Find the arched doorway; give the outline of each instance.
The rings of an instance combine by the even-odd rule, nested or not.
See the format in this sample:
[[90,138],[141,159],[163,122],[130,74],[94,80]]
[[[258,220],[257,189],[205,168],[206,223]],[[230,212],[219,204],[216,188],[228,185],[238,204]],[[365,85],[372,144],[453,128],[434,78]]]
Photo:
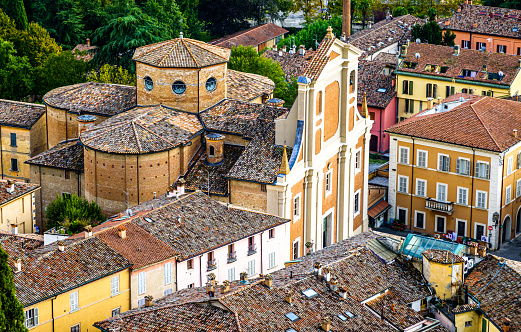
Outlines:
[[511,220],[510,216],[506,216],[503,222],[503,242],[510,241],[511,239]]
[[516,227],[515,231],[517,235],[518,234],[521,233],[521,206],[518,210],[516,217]]

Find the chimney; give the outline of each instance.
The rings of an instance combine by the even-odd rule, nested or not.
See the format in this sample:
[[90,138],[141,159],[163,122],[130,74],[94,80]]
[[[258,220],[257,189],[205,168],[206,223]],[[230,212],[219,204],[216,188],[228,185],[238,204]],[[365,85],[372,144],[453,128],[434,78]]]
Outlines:
[[147,295],[146,297],[145,295],[145,307],[149,307],[153,306],[153,297],[151,295]]
[[445,26],[449,26],[450,25],[450,21],[449,20],[445,20],[444,24]]
[[517,137],[517,129],[513,129],[513,135],[516,139]]
[[460,47],[459,45],[455,45],[454,48],[454,54],[455,56],[459,56],[460,54]]
[[487,72],[487,65],[485,64],[483,64],[482,69],[483,72]]
[[271,289],[273,284],[273,280],[271,275],[270,274],[266,274],[264,277],[264,285],[269,288]]
[[205,163],[210,166],[217,166],[223,163],[224,157],[223,150],[224,140],[225,136],[217,133],[210,133],[205,135],[206,143],[206,155],[207,155]]
[[323,277],[326,282],[330,282],[331,278],[331,273],[329,269],[328,268],[324,268],[322,272],[323,272]]
[[87,238],[91,237],[92,235],[92,226],[88,225],[86,227],[85,225],[84,232],[84,237]]
[[21,258],[17,257],[14,257],[15,265],[15,269],[14,273],[18,273],[21,272],[22,266],[22,262]]
[[344,286],[339,286],[339,287],[338,291],[340,296],[344,299],[348,298],[347,297],[347,288]]
[[340,39],[341,41],[346,42],[347,42],[347,40],[345,32],[342,32]]
[[351,34],[351,0],[343,0],[343,4],[342,25],[342,32],[345,33],[346,37],[349,37]]
[[299,48],[298,54],[301,56],[304,56],[305,54],[305,47],[304,45],[300,45]]
[[225,280],[222,285],[221,288],[221,292],[222,294],[226,293],[230,291],[230,282],[227,280]]
[[156,199],[157,197],[157,192],[154,191],[153,194],[153,198]]
[[285,44],[282,49],[283,52],[286,52],[287,51],[287,47]]
[[393,312],[396,313],[395,304],[396,303],[392,303],[391,306]]
[[90,38],[87,38],[86,40],[87,46],[90,46],[91,44],[91,42]]
[[64,252],[65,248],[65,244],[64,241],[59,241],[57,242],[58,246],[58,250],[61,252]]
[[96,117],[97,116],[84,114],[77,117],[78,125],[78,136],[83,132],[87,130],[92,126],[94,125],[97,119]]
[[277,51],[277,44],[274,44],[273,49],[275,51]]
[[284,299],[288,304],[292,304],[293,300],[292,295],[288,292],[287,294],[286,292]]
[[313,266],[314,270],[314,273],[317,277],[318,276],[321,274],[322,270],[322,266],[320,262],[315,262]]
[[280,49],[278,53],[279,57],[282,57],[283,53],[282,49],[281,51]]
[[331,319],[328,317],[326,317],[322,319],[321,323],[321,327],[323,331],[329,332],[331,329]]
[[407,45],[403,45],[401,46],[400,57],[405,57],[407,54]]
[[468,0],[468,4],[471,5],[472,5],[472,0]]
[[118,228],[118,235],[121,239],[125,239],[127,237],[126,232],[126,227],[124,225],[120,225]]
[[330,288],[331,290],[336,292],[336,290],[337,292],[339,287],[338,284],[338,278],[334,276],[332,277],[331,278],[331,279],[329,283],[330,283]]
[[427,109],[432,109],[433,107],[433,98],[429,97],[427,100]]
[[177,182],[177,194],[180,195],[184,195],[185,193],[185,186],[186,180],[182,177],[180,177]]
[[11,233],[14,235],[18,235],[18,226],[15,224],[11,224]]
[[503,332],[508,332],[510,331],[510,327],[511,323],[509,319],[508,318],[504,318],[506,319],[503,322]]
[[473,28],[476,29],[477,29],[477,23],[473,23]]

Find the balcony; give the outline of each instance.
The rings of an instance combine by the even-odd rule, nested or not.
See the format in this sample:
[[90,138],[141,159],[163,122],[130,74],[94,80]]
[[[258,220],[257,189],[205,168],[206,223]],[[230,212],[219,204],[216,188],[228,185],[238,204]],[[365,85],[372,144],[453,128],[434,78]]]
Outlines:
[[426,200],[426,204],[425,208],[432,211],[442,212],[451,215],[453,211],[453,203],[451,202],[443,202],[437,201],[431,198],[427,198]]
[[228,253],[228,255],[227,262],[230,263],[235,262],[237,260],[237,256],[236,251],[235,251]]
[[217,268],[217,263],[215,259],[214,259],[207,261],[207,271],[211,271]]
[[256,253],[257,253],[257,248],[256,244],[253,244],[248,246],[248,255],[252,255]]

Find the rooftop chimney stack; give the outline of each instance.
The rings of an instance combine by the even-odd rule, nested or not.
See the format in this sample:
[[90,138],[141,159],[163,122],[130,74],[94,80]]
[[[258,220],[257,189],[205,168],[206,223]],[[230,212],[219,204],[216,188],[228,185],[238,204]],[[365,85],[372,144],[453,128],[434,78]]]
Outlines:
[[84,232],[85,238],[88,238],[92,236],[92,226],[88,225],[86,227],[85,225]]
[[298,54],[301,56],[304,56],[305,54],[305,47],[304,45],[300,45],[299,48]]
[[11,233],[14,235],[18,235],[18,226],[15,224],[11,224]]
[[22,266],[22,262],[21,258],[17,257],[14,257],[15,263],[15,269],[14,273],[18,273],[21,272]]
[[455,45],[454,48],[454,54],[455,56],[459,56],[460,54],[460,47],[459,45]]
[[83,132],[87,130],[92,126],[94,125],[97,119],[96,116],[92,115],[84,114],[77,117],[78,125],[78,136]]
[[510,327],[511,323],[509,319],[508,318],[504,318],[506,319],[503,322],[503,332],[508,332],[510,331]]
[[477,29],[477,23],[473,23],[473,28],[476,29]]
[[347,288],[344,286],[339,286],[339,287],[338,291],[340,296],[344,299],[348,298],[347,297]]
[[224,154],[223,149],[225,136],[217,133],[209,133],[205,135],[206,143],[206,155],[207,155],[205,163],[210,166],[217,166],[223,163],[224,158]]
[[186,182],[184,178],[182,176],[177,182],[177,194],[180,195],[184,195],[185,191],[185,184]]
[[277,51],[277,44],[274,44],[273,49],[275,51]]
[[292,304],[293,300],[292,295],[288,292],[287,294],[286,292],[284,299],[288,304]]
[[517,137],[517,129],[513,129],[513,135],[516,139]]
[[87,46],[91,47],[89,46],[91,46],[91,42],[90,38],[87,38],[86,40]]
[[321,327],[323,331],[329,332],[331,329],[331,319],[329,317],[325,317],[321,322]]
[[433,107],[433,98],[429,97],[427,100],[427,109],[432,109]]
[[401,46],[400,57],[406,57],[407,53],[407,45],[403,45]]
[[65,244],[64,241],[59,241],[57,242],[58,246],[58,250],[61,252],[64,252],[65,248]]
[[273,280],[271,275],[270,274],[266,274],[264,277],[264,285],[269,288],[271,289],[273,285]]
[[230,291],[230,282],[228,280],[224,280],[222,285],[221,288],[221,293],[226,293]]
[[145,295],[145,307],[149,307],[153,306],[153,297],[151,295],[147,295],[146,297]]
[[118,235],[121,239],[125,239],[127,237],[126,232],[126,227],[124,225],[120,225],[118,228]]

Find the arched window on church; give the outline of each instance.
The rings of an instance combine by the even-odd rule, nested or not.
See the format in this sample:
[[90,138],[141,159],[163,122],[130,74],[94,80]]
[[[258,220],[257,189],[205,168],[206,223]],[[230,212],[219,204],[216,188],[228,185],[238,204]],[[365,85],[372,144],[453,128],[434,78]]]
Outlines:
[[214,157],[215,155],[215,148],[212,146],[210,146],[209,151],[209,155],[210,157]]
[[349,81],[349,93],[353,93],[355,90],[355,86],[356,72],[354,69],[352,72],[351,70]]

